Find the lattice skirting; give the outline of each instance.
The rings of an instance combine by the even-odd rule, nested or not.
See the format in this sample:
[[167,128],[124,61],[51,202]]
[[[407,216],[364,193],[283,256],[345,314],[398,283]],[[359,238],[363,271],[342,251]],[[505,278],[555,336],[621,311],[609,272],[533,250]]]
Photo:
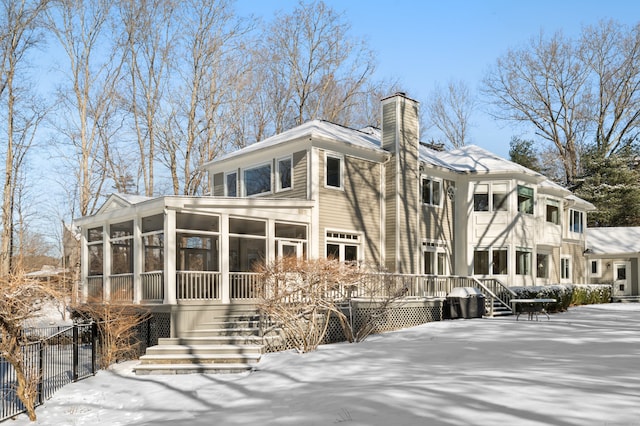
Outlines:
[[[402,329],[430,322],[443,320],[443,300],[436,299],[434,300],[423,300],[395,302],[390,306],[382,307],[380,303],[369,301],[352,301],[350,308],[344,308],[343,312],[352,322],[352,327],[355,333],[365,325],[371,324],[373,328],[372,333],[377,333]],[[300,346],[292,337],[288,337],[281,331],[266,335],[266,352],[276,352],[295,348]],[[337,317],[334,315],[329,318],[327,332],[322,341],[323,344],[341,342],[346,340],[343,329]]]

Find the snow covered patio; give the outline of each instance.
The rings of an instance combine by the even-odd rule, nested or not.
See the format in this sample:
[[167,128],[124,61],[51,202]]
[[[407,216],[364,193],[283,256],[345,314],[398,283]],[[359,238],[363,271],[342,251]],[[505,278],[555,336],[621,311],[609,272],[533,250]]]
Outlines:
[[[571,308],[568,312],[551,315],[550,321],[516,321],[514,317],[433,322],[405,330],[372,336],[360,345],[345,343],[321,346],[317,352],[301,355],[290,352],[264,355],[256,372],[236,375],[135,376],[131,371],[132,363],[119,364],[111,371],[100,371],[97,376],[65,387],[37,411],[39,425],[332,425],[476,425],[639,425],[640,412],[640,304],[611,304]],[[23,415],[7,424],[19,426],[33,424]]]

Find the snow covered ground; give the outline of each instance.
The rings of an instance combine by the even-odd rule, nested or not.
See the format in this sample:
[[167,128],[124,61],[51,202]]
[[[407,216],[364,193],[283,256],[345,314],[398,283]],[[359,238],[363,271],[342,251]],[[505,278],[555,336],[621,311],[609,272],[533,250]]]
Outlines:
[[38,422],[30,423],[25,415],[5,424],[13,426],[29,425],[323,425],[342,424],[346,426],[375,425],[576,425],[640,426],[640,304],[613,304],[579,307],[535,321],[516,321],[515,317],[447,321],[427,324],[396,332],[372,336],[364,343],[327,345],[312,353],[301,355],[291,352],[264,355],[256,372],[237,375],[136,376],[131,372],[132,362],[120,364],[91,378],[67,386],[37,410]]

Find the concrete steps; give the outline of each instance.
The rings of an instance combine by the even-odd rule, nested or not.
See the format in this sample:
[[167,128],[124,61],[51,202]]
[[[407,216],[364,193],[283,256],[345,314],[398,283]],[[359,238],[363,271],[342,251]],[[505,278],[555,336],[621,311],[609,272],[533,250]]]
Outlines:
[[243,315],[231,315],[215,321],[199,324],[192,330],[185,332],[179,337],[158,339],[158,345],[148,348],[145,355],[140,358],[140,363],[134,369],[137,375],[152,374],[224,373],[236,373],[254,370],[264,350],[264,341],[260,335],[259,321],[257,315]]

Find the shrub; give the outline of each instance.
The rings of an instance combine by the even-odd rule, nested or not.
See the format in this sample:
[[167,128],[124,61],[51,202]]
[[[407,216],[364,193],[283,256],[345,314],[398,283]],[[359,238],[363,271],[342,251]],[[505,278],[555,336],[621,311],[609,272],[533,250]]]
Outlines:
[[556,299],[556,303],[549,305],[549,312],[558,312],[567,310],[569,306],[573,306],[589,304],[609,303],[611,296],[611,286],[594,284],[590,285],[584,284],[555,284],[557,285],[542,286],[510,287],[517,294],[517,298],[524,299],[547,298]]

